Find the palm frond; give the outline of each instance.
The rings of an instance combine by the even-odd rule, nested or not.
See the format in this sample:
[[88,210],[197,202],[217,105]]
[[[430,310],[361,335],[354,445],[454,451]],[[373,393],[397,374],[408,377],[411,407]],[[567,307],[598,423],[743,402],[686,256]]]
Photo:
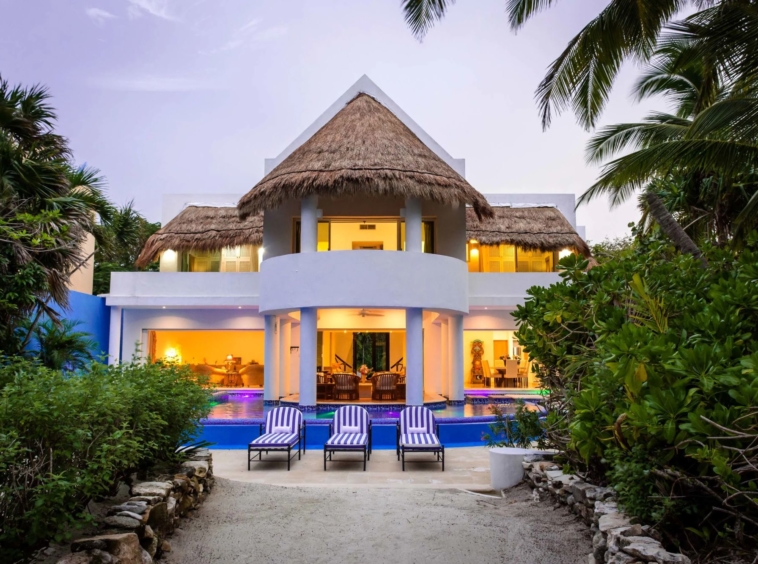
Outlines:
[[523,26],[529,18],[541,11],[545,10],[555,4],[558,0],[508,0],[507,10],[510,24],[512,29],[516,30]]
[[588,163],[600,163],[622,151],[650,146],[659,143],[667,142],[684,137],[692,122],[669,114],[654,113],[647,117],[644,122],[638,123],[617,124],[605,127],[592,137],[588,143],[586,151],[586,158]]
[[573,38],[565,50],[550,66],[547,74],[537,89],[536,94],[544,128],[550,125],[553,113],[560,113],[569,108],[573,110],[579,123],[586,129],[594,127],[599,116],[604,108],[614,81],[623,61],[629,58],[646,61],[653,55],[660,30],[680,8],[686,4],[686,0],[643,0],[635,3],[625,0],[612,0],[608,6]]
[[449,6],[453,4],[456,0],[403,0],[402,6],[407,24],[416,38],[421,40],[436,22],[440,21],[446,13]]

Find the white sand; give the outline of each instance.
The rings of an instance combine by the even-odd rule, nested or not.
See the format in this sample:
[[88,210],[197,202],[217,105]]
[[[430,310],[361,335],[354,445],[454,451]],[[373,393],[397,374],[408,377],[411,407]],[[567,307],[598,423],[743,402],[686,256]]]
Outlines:
[[529,488],[521,486],[507,492],[505,498],[487,497],[450,489],[375,487],[287,487],[239,482],[218,478],[215,489],[200,509],[184,522],[171,540],[173,551],[164,560],[172,564],[327,563],[430,563],[585,564],[591,549],[590,532],[564,509],[553,510],[548,502],[534,503]]

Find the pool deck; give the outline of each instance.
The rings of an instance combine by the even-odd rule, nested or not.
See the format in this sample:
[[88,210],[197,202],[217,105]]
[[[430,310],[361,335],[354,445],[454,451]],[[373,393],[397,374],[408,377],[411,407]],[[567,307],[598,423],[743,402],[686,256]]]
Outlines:
[[246,451],[213,449],[213,471],[215,476],[239,482],[255,483],[289,487],[400,488],[447,489],[462,489],[472,491],[490,490],[490,479],[488,449],[483,447],[446,448],[446,465],[443,473],[439,463],[415,463],[408,460],[434,460],[431,454],[410,454],[406,456],[406,471],[402,472],[394,450],[373,451],[364,473],[362,455],[350,453],[336,453],[334,461],[327,463],[327,471],[323,471],[323,449],[309,449],[301,460],[294,459],[288,473],[283,454],[271,454],[268,460],[252,463],[251,470],[247,470]]

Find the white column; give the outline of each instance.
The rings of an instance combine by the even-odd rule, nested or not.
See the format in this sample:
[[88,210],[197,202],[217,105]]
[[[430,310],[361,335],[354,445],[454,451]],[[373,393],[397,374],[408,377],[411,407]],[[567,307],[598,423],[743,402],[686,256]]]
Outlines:
[[407,198],[405,204],[405,235],[406,243],[405,250],[412,252],[422,252],[422,220],[421,201],[414,198]]
[[406,308],[406,404],[409,405],[423,405],[424,392],[423,381],[423,310],[420,308]]
[[450,392],[450,357],[449,334],[449,324],[447,319],[442,319],[440,326],[440,354],[442,395],[448,397]]
[[277,370],[279,350],[278,344],[279,338],[277,317],[274,315],[264,315],[265,332],[264,353],[264,401],[279,401],[279,375]]
[[112,306],[110,309],[110,321],[109,330],[108,363],[111,365],[119,364],[121,357],[122,323],[122,307],[118,306]]
[[424,390],[440,395],[442,394],[441,371],[441,360],[440,325],[432,322],[426,321],[424,324],[423,342],[424,346]]
[[287,318],[282,318],[279,323],[279,342],[280,346],[279,363],[279,393],[280,397],[287,397],[290,393],[289,389],[290,377],[290,358],[291,336],[291,320]]
[[463,315],[451,315],[449,323],[450,342],[451,356],[450,354],[451,369],[450,371],[451,375],[449,401],[464,401],[464,381],[463,358]]
[[301,308],[300,339],[299,394],[299,405],[307,407],[316,406],[316,371],[317,341],[317,308]]
[[317,196],[313,195],[305,198],[301,201],[301,229],[300,252],[316,252],[318,239],[318,221]]

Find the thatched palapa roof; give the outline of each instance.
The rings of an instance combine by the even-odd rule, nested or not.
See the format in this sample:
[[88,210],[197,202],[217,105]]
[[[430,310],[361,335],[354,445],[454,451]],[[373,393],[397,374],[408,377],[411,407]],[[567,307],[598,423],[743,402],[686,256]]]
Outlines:
[[299,200],[311,195],[336,197],[354,195],[379,196],[395,196],[471,206],[477,216],[491,217],[491,208],[484,197],[418,138],[409,128],[388,109],[371,96],[361,92],[309,139],[294,151],[247,193],[238,203],[240,216],[244,217],[277,207],[287,200]]
[[479,221],[473,209],[467,209],[467,240],[474,239],[484,245],[511,244],[529,250],[558,251],[567,248],[573,249],[586,257],[591,255],[589,247],[559,210],[554,207],[517,207],[493,206],[494,218]]
[[215,251],[223,248],[241,245],[262,245],[263,217],[259,214],[253,215],[244,220],[239,219],[236,206],[220,207],[197,205],[189,205],[157,232],[149,238],[136,262],[137,266],[144,267],[156,258],[159,253],[166,250],[183,251],[192,250]]

